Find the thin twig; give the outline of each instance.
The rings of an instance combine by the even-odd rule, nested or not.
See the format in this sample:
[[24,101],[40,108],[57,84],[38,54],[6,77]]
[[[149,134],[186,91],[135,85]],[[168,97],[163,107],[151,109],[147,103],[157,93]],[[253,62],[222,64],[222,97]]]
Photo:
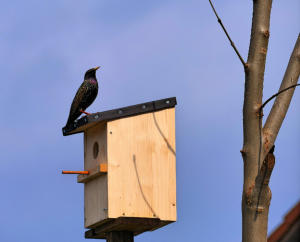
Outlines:
[[247,68],[247,64],[246,63],[240,54],[236,47],[234,43],[231,39],[225,27],[222,22],[222,21],[219,17],[214,7],[213,3],[209,0],[211,6],[216,16],[218,21],[221,26],[227,37],[230,42],[231,45],[235,51],[243,65],[245,69]]
[[260,113],[264,107],[265,107],[268,102],[269,102],[274,98],[280,94],[292,88],[296,88],[295,87],[300,85],[300,84],[296,84],[292,85],[284,89],[273,95],[268,99],[264,102],[260,108]]

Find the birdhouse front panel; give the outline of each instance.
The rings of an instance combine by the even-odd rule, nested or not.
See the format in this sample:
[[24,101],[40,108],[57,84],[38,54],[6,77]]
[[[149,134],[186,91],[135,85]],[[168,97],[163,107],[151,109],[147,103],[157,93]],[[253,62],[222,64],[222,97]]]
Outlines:
[[108,172],[108,218],[127,217],[159,218],[161,220],[172,221],[176,221],[176,174],[175,123],[175,107],[163,110],[115,120],[107,123],[107,150]]
[[[85,227],[91,227],[101,221],[105,220],[108,216],[107,209],[108,211],[107,182],[107,175],[105,174],[100,176],[85,183],[84,193],[85,207],[84,205],[85,221]],[[90,128],[85,131],[84,136],[84,166],[85,170],[92,171],[98,168],[100,164],[107,164],[107,127],[106,123],[100,123]]]

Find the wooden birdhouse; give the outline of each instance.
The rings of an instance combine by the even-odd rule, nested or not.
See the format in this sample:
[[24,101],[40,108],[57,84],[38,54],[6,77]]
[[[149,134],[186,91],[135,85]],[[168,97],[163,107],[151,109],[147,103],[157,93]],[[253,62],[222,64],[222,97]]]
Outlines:
[[93,114],[85,116],[68,128],[63,128],[64,136],[84,132],[84,169],[86,174],[78,175],[77,182],[84,183],[84,226],[89,229],[85,234],[85,238],[104,238],[107,233],[113,231],[132,231],[135,235],[147,231],[154,230],[170,223],[176,221],[176,159],[175,136],[175,112],[176,98],[164,99]]

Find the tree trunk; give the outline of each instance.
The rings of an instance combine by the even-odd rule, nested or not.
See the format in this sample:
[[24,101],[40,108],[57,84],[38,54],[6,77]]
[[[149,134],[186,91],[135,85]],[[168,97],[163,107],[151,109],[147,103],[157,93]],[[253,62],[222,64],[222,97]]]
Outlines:
[[[253,0],[253,13],[251,35],[248,58],[245,68],[245,88],[243,114],[244,145],[241,151],[244,162],[244,179],[242,203],[242,234],[243,242],[267,242],[267,236],[269,206],[271,199],[271,191],[268,185],[269,181],[275,162],[275,158],[273,154],[275,141],[293,95],[294,88],[279,95],[278,95],[266,122],[264,129],[262,129],[262,101],[263,85],[266,57],[268,46],[270,17],[272,0]],[[299,35],[287,69],[279,91],[297,83],[299,77],[300,67],[300,38]]]
[[264,182],[265,166],[261,166],[262,134],[262,116],[260,112],[260,108],[262,104],[262,99],[263,85],[266,57],[268,46],[270,17],[272,0],[253,0],[253,15],[252,22],[251,37],[248,55],[247,66],[245,69],[245,85],[243,115],[243,124],[244,142],[242,152],[244,163],[244,179],[242,205],[242,222],[243,232],[242,234],[243,242],[261,242],[266,241],[267,235],[268,211],[271,198],[271,192],[267,185],[262,186],[260,182]]

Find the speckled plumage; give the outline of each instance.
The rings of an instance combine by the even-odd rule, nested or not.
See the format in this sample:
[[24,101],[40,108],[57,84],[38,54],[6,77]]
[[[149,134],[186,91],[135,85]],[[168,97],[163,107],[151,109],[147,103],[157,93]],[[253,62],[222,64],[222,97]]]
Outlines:
[[96,70],[100,67],[96,67],[96,68],[89,69],[85,74],[84,80],[80,87],[79,87],[71,105],[70,111],[68,119],[66,126],[68,126],[76,120],[81,114],[80,110],[84,111],[87,107],[91,105],[97,96],[98,92],[98,83],[96,77]]

